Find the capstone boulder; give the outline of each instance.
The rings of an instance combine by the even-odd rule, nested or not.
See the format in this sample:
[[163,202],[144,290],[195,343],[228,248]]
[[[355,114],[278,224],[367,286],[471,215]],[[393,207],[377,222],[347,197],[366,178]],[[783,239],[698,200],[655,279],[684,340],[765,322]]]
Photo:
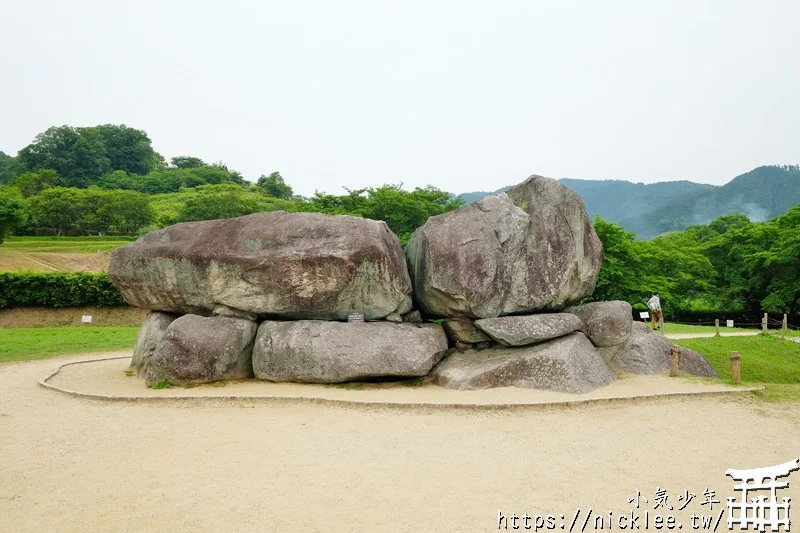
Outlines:
[[533,176],[504,194],[486,197],[453,211],[432,217],[413,234],[405,250],[416,298],[423,310],[429,315],[444,317],[460,315],[483,318],[548,310],[558,311],[579,301],[594,290],[602,259],[602,247],[579,196],[555,180],[539,176]]
[[135,242],[117,249],[110,254],[109,276],[129,304],[157,311],[211,315],[214,311],[225,316],[344,320],[353,311],[363,312],[367,320],[401,315],[411,310],[411,284],[399,240],[384,222],[349,216],[335,216],[313,213],[268,212],[235,218],[177,224],[145,235]]

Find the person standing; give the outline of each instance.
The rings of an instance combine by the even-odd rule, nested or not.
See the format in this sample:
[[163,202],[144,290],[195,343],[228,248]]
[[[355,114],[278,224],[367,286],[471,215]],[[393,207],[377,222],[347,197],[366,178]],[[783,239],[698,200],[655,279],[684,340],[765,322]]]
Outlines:
[[651,312],[652,325],[652,329],[655,330],[662,327],[663,315],[660,302],[660,296],[658,292],[655,292],[653,296],[648,300],[647,305]]

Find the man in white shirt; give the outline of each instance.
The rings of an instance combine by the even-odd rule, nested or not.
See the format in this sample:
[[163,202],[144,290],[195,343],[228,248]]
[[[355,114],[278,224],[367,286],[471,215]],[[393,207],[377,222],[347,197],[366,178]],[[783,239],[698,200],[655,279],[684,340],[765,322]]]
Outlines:
[[661,323],[663,319],[663,314],[660,303],[660,297],[658,292],[655,292],[653,296],[648,300],[647,305],[651,312],[652,325],[652,329],[655,330],[661,327]]

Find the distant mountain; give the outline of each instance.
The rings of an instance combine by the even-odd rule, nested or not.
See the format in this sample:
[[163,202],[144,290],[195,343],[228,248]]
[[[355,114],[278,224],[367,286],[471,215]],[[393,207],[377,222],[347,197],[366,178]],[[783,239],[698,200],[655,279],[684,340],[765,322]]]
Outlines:
[[[720,216],[733,213],[743,213],[754,221],[760,221],[780,215],[800,203],[800,165],[786,166],[762,166],[735,178],[724,186],[717,186],[686,181],[662,182],[651,184],[634,183],[618,180],[594,180],[560,179],[561,183],[575,191],[582,197],[591,218],[597,215],[604,219],[621,225],[641,239],[649,239],[666,232],[684,229],[693,224],[706,224]],[[459,195],[467,204],[488,195],[503,192],[511,187],[505,187],[493,192],[473,192]]]
[[669,231],[680,230],[694,224],[706,224],[723,215],[741,212],[753,221],[762,221],[778,216],[800,203],[800,166],[762,166],[735,178],[723,186],[716,186],[705,192],[686,196],[670,202],[662,202],[647,215],[633,216],[620,220],[620,224],[637,234],[641,238],[647,239]]
[[492,192],[480,191],[465,193],[457,195],[457,197],[463,200],[465,204],[469,204],[474,202],[486,196],[495,195],[499,194],[506,191],[511,188],[511,186],[507,186]]

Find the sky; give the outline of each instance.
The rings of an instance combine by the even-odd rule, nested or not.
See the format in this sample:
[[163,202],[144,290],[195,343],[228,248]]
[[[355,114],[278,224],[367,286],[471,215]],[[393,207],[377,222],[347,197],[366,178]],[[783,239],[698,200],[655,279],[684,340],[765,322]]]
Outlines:
[[620,179],[647,183],[680,179],[720,185],[761,164],[800,164],[800,1],[721,0],[652,2],[632,1],[439,0],[227,1],[170,0],[123,2],[103,0],[0,0],[0,150],[13,155],[51,125],[125,124],[146,131],[157,151],[166,157],[193,155],[210,162],[222,161],[251,181],[277,170],[299,195],[401,183],[407,188],[430,185],[455,193],[497,189],[538,173],[555,178]]

